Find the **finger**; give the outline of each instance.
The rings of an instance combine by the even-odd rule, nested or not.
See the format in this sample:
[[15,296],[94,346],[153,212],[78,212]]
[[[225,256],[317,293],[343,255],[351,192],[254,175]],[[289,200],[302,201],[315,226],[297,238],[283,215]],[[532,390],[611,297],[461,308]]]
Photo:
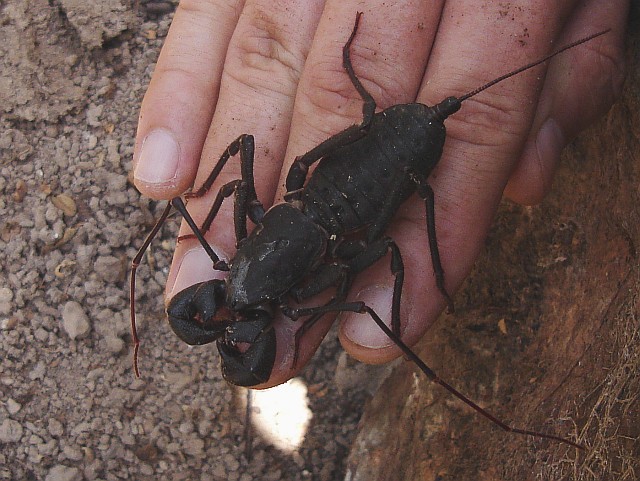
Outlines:
[[[448,134],[442,159],[428,181],[435,192],[437,239],[448,291],[453,293],[469,272],[480,250],[513,164],[523,147],[532,122],[544,66],[537,70],[526,72],[499,84],[463,102],[461,110],[445,122]],[[463,95],[497,76],[548,53],[548,46],[558,33],[571,7],[571,2],[563,1],[511,2],[507,5],[466,0],[446,3],[435,44],[426,70],[425,81],[417,100],[432,105],[451,95]],[[416,342],[440,313],[445,301],[436,291],[433,270],[427,251],[424,203],[411,199],[401,210],[398,220],[388,232],[396,241],[405,257],[405,288],[403,292],[403,339],[409,344]],[[350,316],[343,324],[340,333],[342,343],[351,354],[360,359],[371,362],[385,361],[400,354],[387,338],[378,334],[366,316]],[[381,297],[374,295],[372,299],[364,298],[365,302],[375,305]],[[389,280],[375,284],[391,285]]]
[[136,185],[143,194],[156,199],[167,199],[177,196],[190,186],[195,176],[202,148],[216,104],[225,54],[243,2],[239,0],[224,0],[209,2],[183,0],[179,5],[141,107],[134,154],[134,177]]
[[[255,139],[254,175],[258,199],[267,207],[271,205],[284,155],[297,84],[323,5],[322,1],[293,2],[283,1],[250,0],[245,5],[230,43],[222,75],[219,97],[203,150],[194,186],[199,187],[208,176],[231,141],[243,133],[252,134]],[[167,298],[191,285],[215,276],[215,272],[202,266],[206,257],[193,240],[187,240],[177,246],[166,289]],[[227,258],[235,251],[236,240],[234,235],[233,200],[229,199],[223,205],[206,237],[216,252]],[[205,218],[220,187],[230,181],[241,178],[239,155],[229,160],[222,172],[205,197],[190,200],[188,210],[199,225]],[[187,234],[191,231],[184,224],[180,234]],[[211,262],[205,262],[205,266],[211,266]]]
[[[367,2],[350,57],[358,76],[381,108],[413,99],[418,91],[435,32],[440,18],[441,2],[404,1],[390,9],[382,2]],[[342,65],[342,49],[353,27],[357,7],[350,2],[329,1],[326,6],[307,60],[297,95],[290,139],[280,185],[283,186],[288,169],[296,156],[303,154],[321,142],[351,125],[362,121],[362,100],[351,83]],[[270,383],[275,380],[282,381],[291,376],[308,361],[331,324],[333,316],[327,315],[301,338],[296,369],[290,369],[287,363],[276,364]],[[286,360],[292,358],[295,344],[292,336],[295,329],[280,333],[282,341],[279,347],[279,356]],[[326,300],[314,299],[316,305],[320,305]],[[279,199],[285,191],[281,187]]]
[[629,0],[617,0],[605,3],[594,0],[589,0],[582,3],[574,13],[564,29],[557,44],[563,44],[592,33],[608,28],[613,30],[602,37],[553,59],[549,66],[532,129],[523,152],[506,186],[505,195],[515,202],[527,205],[539,203],[551,188],[552,179],[558,165],[562,149],[577,134],[607,112],[621,91],[624,78],[624,62],[623,39],[629,7]]

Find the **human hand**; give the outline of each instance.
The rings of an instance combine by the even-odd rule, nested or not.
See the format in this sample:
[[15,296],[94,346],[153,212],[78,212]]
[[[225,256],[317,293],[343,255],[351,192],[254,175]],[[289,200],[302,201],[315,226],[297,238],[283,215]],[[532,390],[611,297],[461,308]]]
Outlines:
[[[390,7],[381,2],[225,2],[181,2],[141,109],[134,160],[136,184],[143,194],[160,200],[177,196],[194,183],[198,188],[229,143],[241,133],[252,133],[256,140],[255,178],[258,197],[266,206],[282,200],[284,179],[293,159],[346,127],[362,120],[362,102],[342,67],[342,48],[351,30],[356,11],[365,11],[352,52],[353,69],[381,108],[415,101],[432,105],[451,95],[460,95],[508,71],[541,57],[556,47],[608,27],[611,33],[551,60],[545,77],[543,66],[510,79],[465,102],[461,110],[446,121],[448,135],[442,160],[428,181],[435,191],[438,241],[449,292],[453,292],[472,269],[503,192],[514,201],[527,204],[539,202],[548,190],[563,145],[609,108],[622,86],[622,42],[628,7],[627,0],[564,2],[543,0],[502,5],[470,0],[459,2],[407,2]],[[403,205],[388,233],[399,244],[406,266],[402,313],[404,341],[415,344],[445,306],[435,286],[427,245],[423,201],[413,198]],[[386,362],[400,352],[367,315],[345,315],[340,331],[340,340],[349,353],[366,362]],[[167,285],[167,298],[192,284],[215,277],[209,258],[189,239],[178,245]],[[390,311],[392,282],[387,261],[380,261],[356,280],[350,296],[365,301],[384,317]],[[283,382],[295,374],[291,364],[295,326],[287,319],[278,322],[278,355],[269,386]],[[206,238],[220,252],[231,258],[235,249],[232,203],[227,201]],[[207,197],[189,202],[189,211],[198,222],[203,220],[220,185],[239,177],[239,162],[231,160]],[[303,337],[296,371],[309,359],[333,320],[326,318]]]

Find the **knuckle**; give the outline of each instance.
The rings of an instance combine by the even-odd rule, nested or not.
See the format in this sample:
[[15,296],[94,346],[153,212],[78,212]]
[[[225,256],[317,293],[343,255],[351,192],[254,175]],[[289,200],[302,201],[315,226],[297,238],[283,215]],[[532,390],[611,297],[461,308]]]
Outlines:
[[304,55],[298,51],[285,30],[281,28],[273,14],[261,11],[250,16],[250,21],[242,35],[237,35],[237,42],[233,47],[237,50],[238,68],[224,70],[225,74],[229,75],[239,83],[253,87],[258,86],[267,90],[275,91],[287,95],[291,95],[293,85],[297,84],[304,61]]
[[171,89],[171,95],[183,95],[187,93],[195,91],[200,92],[208,92],[212,90],[215,84],[214,80],[200,74],[190,69],[187,64],[173,63],[159,63],[153,77],[156,82],[160,79],[165,88]]
[[235,0],[180,0],[178,7],[178,10],[194,15],[200,18],[203,15],[222,15],[228,13],[236,17],[238,16],[242,2]]
[[[306,80],[302,93],[305,102],[314,116],[322,115],[323,121],[328,124],[336,122],[353,121],[359,116],[356,106],[357,101],[361,99],[343,69],[341,62],[334,58],[328,58],[310,65],[305,71]],[[332,133],[331,129],[326,133]]]
[[[400,75],[395,57],[379,56],[373,50],[366,50],[359,54],[351,55],[352,63],[358,77],[374,98],[379,108],[384,109],[399,104],[415,101],[417,93],[417,82],[413,82],[412,73],[407,70],[406,75]],[[351,84],[343,68],[342,70],[344,78]]]
[[522,106],[531,103],[523,100],[517,100],[516,96],[486,92],[482,92],[482,94],[466,100],[465,107],[448,119],[447,133],[449,138],[473,145],[488,147],[499,147],[515,141],[524,134],[527,128],[526,122],[531,116],[524,111]]
[[[323,56],[323,59],[305,66],[305,83],[301,93],[314,116],[321,117],[327,127],[322,129],[328,134],[336,133],[329,125],[344,127],[344,123],[358,121],[362,119],[362,105],[363,101],[351,81],[343,66],[341,49],[331,49],[336,54]],[[408,89],[403,79],[398,79],[396,67],[380,60],[374,52],[353,46],[350,58],[356,75],[365,88],[372,96],[376,102],[378,109],[387,107],[415,99],[416,92]]]

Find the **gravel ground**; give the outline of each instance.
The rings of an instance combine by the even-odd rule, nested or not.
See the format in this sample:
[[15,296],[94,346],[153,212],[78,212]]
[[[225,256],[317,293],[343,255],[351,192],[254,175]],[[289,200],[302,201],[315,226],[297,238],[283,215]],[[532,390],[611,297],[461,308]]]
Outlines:
[[144,199],[128,181],[138,109],[175,6],[172,2],[127,2],[123,0],[8,0],[0,4],[0,115],[0,326],[0,479],[63,481],[133,479],[260,480],[336,480],[344,478],[344,462],[368,394],[357,380],[372,373],[372,368],[348,367],[339,370],[341,382],[335,383],[336,367],[348,365],[334,336],[329,336],[297,384],[307,390],[306,399],[313,414],[306,437],[299,446],[289,449],[278,448],[257,433],[251,457],[244,454],[244,391],[232,388],[221,379],[215,348],[190,349],[175,337],[164,320],[162,294],[177,228],[175,221],[164,228],[139,271],[138,300],[142,379],[135,379],[132,372],[127,285],[129,262],[163,204]]

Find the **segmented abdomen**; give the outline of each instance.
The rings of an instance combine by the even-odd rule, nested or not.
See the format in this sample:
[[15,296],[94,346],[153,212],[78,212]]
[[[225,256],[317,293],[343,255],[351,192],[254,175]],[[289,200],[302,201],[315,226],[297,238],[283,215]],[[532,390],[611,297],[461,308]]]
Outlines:
[[337,235],[356,230],[374,222],[383,208],[397,209],[401,203],[415,191],[414,183],[408,175],[409,170],[416,171],[427,177],[440,156],[444,139],[444,126],[430,117],[428,107],[420,104],[408,104],[395,106],[376,114],[368,134],[354,143],[341,147],[321,160],[311,176],[303,192],[304,212],[329,232]]

